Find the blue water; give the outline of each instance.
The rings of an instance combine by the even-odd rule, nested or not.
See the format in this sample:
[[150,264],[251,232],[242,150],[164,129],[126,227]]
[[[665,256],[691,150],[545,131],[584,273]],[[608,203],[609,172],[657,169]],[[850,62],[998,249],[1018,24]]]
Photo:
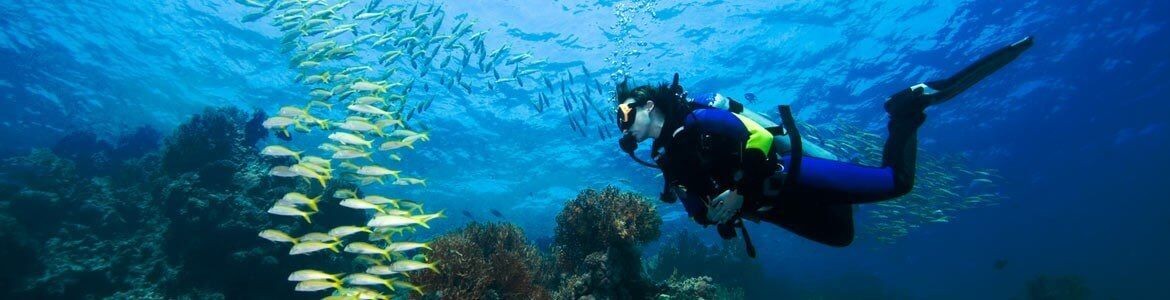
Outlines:
[[[952,101],[932,109],[920,133],[923,152],[965,156],[971,168],[1000,170],[1002,193],[1008,197],[999,204],[958,212],[950,223],[929,223],[888,245],[863,235],[849,248],[837,249],[809,242],[768,224],[749,226],[767,272],[797,286],[832,286],[842,275],[859,274],[875,277],[883,288],[914,299],[1005,299],[1019,296],[1027,281],[1039,275],[1074,275],[1083,278],[1095,299],[1158,299],[1170,296],[1164,286],[1170,279],[1170,197],[1161,189],[1170,183],[1170,133],[1170,31],[1170,1],[708,1],[440,1],[451,27],[457,14],[480,20],[472,32],[489,30],[484,39],[489,51],[510,43],[512,55],[529,52],[549,62],[539,70],[551,74],[569,71],[580,77],[585,65],[609,94],[621,70],[640,83],[667,81],[677,71],[686,89],[716,91],[738,98],[753,92],[759,100],[748,108],[770,112],[778,104],[792,104],[800,120],[821,126],[847,122],[879,135],[885,131],[881,100],[898,89],[956,71],[981,55],[1030,34],[1037,44],[1019,60]],[[307,89],[292,80],[299,73],[288,67],[289,54],[279,52],[281,32],[265,20],[245,23],[240,19],[256,10],[232,1],[1,1],[0,11],[0,157],[24,155],[34,148],[48,147],[73,130],[89,130],[110,139],[146,124],[167,132],[207,106],[232,106],[275,113],[283,105],[302,104]],[[636,165],[621,153],[613,136],[603,140],[592,130],[585,139],[571,130],[559,104],[540,114],[527,103],[545,88],[531,79],[525,87],[511,86],[471,93],[447,92],[433,82],[423,95],[436,95],[433,106],[414,120],[430,128],[431,141],[404,156],[403,169],[426,179],[428,187],[403,192],[451,215],[433,226],[438,233],[471,221],[457,212],[465,209],[483,220],[495,208],[534,238],[552,235],[555,214],[581,189],[612,185],[654,196],[662,185],[653,171]],[[659,204],[665,236],[686,228],[713,242],[717,235],[688,221],[680,205]],[[997,260],[1008,261],[1003,269],[993,267]]]

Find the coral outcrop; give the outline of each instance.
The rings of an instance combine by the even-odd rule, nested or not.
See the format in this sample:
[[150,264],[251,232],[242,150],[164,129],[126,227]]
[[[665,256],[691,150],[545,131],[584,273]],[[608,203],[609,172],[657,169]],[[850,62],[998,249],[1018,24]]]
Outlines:
[[641,254],[638,246],[657,239],[662,221],[654,207],[646,198],[633,193],[621,192],[611,186],[600,190],[585,190],[567,204],[557,218],[553,250],[556,260],[556,266],[562,277],[562,283],[554,297],[560,299],[605,298],[610,299],[642,299],[652,296],[658,290],[645,277],[642,271]]
[[522,230],[513,224],[501,223],[471,223],[461,229],[443,235],[429,244],[435,250],[430,253],[430,259],[438,262],[442,272],[438,273],[427,272],[416,275],[412,278],[419,284],[426,287],[425,299],[549,299],[549,294],[541,284],[545,262],[534,246],[528,243]]

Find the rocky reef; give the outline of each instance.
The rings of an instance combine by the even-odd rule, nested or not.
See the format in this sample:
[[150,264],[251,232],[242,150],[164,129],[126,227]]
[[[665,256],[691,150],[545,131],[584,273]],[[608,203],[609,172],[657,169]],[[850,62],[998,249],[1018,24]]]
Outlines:
[[283,190],[291,190],[299,182],[264,175],[270,166],[257,154],[256,143],[266,134],[255,120],[263,120],[263,113],[249,113],[233,108],[210,108],[183,124],[159,146],[159,133],[145,127],[108,143],[87,132],[71,134],[49,150],[39,150],[1,162],[7,175],[0,189],[0,253],[8,262],[0,273],[0,295],[7,299],[82,299],[86,298],[147,299],[176,298],[295,298],[281,279],[289,270],[277,261],[282,252],[255,237],[256,228],[269,226],[264,207]]

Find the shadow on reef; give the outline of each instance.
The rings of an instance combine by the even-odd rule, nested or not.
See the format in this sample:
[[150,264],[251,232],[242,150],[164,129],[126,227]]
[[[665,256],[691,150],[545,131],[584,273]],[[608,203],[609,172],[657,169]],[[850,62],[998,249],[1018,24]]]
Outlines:
[[258,230],[272,225],[264,211],[273,199],[303,183],[266,175],[272,163],[259,155],[256,143],[267,135],[259,122],[265,118],[262,112],[250,114],[234,108],[208,108],[177,128],[159,148],[159,133],[144,127],[109,144],[90,132],[71,133],[49,150],[35,150],[27,155],[6,159],[1,164],[8,178],[0,185],[0,254],[4,267],[0,272],[0,297],[7,299],[156,298],[199,298],[259,299],[305,297],[293,294],[284,278],[294,266],[278,262],[288,256],[280,248],[266,244],[255,235]]

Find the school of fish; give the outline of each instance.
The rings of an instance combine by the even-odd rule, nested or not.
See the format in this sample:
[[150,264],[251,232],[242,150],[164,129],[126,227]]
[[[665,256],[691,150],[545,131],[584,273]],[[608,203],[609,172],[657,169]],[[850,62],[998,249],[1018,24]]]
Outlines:
[[[426,180],[391,165],[431,137],[428,129],[419,118],[437,100],[456,93],[470,94],[511,82],[521,86],[532,79],[542,62],[530,61],[531,53],[511,54],[510,44],[489,50],[485,41],[486,31],[474,32],[475,21],[464,15],[448,18],[440,5],[417,3],[384,5],[378,0],[359,5],[351,1],[303,0],[236,0],[256,11],[243,17],[245,24],[269,18],[269,24],[281,30],[281,52],[290,55],[289,68],[299,73],[294,80],[305,89],[304,104],[284,106],[261,124],[284,142],[267,145],[258,154],[290,162],[271,168],[269,175],[306,181],[307,190],[290,192],[275,200],[267,213],[310,224],[326,203],[363,212],[369,219],[324,230],[297,234],[269,228],[258,233],[262,239],[289,245],[289,255],[345,255],[364,267],[354,270],[301,269],[288,276],[296,292],[329,292],[324,299],[389,299],[424,293],[423,287],[410,283],[410,273],[442,271],[424,253],[430,249],[428,243],[408,240],[414,230],[429,228],[428,222],[443,217],[443,212],[426,213],[421,202],[368,193],[365,186],[375,185],[426,188]],[[318,137],[326,141],[305,149],[294,147],[294,134],[298,142],[304,137]],[[511,76],[502,78],[497,68],[512,68]],[[430,85],[436,82],[445,89],[432,90]],[[442,27],[448,21],[456,24],[451,28]],[[359,190],[341,187],[358,186]]]

